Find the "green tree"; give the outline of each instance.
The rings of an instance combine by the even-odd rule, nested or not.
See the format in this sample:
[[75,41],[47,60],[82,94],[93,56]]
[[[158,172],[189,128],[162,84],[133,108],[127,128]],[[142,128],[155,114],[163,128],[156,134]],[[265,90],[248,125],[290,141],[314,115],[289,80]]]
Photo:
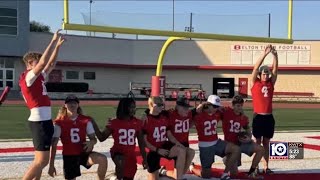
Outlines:
[[50,26],[46,25],[43,24],[35,21],[31,21],[30,24],[30,31],[33,32],[51,32],[51,30]]

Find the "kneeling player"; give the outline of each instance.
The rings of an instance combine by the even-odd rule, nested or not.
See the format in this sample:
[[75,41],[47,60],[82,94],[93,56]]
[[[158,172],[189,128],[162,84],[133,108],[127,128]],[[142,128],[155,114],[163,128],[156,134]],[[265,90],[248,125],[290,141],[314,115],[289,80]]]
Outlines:
[[[243,105],[244,101],[241,96],[238,95],[233,98],[232,103],[232,108],[228,107],[224,110],[222,121],[223,126],[223,130],[225,138],[225,141],[230,142],[234,144],[239,145],[241,152],[246,154],[251,157],[255,153],[250,170],[249,171],[248,176],[251,178],[259,179],[263,177],[258,176],[255,170],[258,164],[263,156],[264,152],[264,148],[262,146],[255,143],[251,140],[251,130],[249,126],[249,122],[248,117],[243,114]],[[232,170],[233,174],[237,173],[238,168],[241,164],[241,158],[238,164],[234,164]],[[240,132],[243,128],[246,132]],[[225,160],[228,161],[228,158]]]
[[[55,121],[54,132],[52,143],[51,154],[49,169],[48,174],[53,177],[56,172],[54,165],[55,156],[58,142],[60,137],[63,147],[63,166],[65,179],[71,180],[72,179],[76,179],[76,177],[81,176],[80,165],[84,166],[88,169],[95,164],[99,164],[97,173],[100,180],[104,179],[107,169],[107,158],[102,154],[96,152],[92,152],[93,148],[96,143],[95,133],[91,121],[91,117],[86,116],[82,115],[82,111],[79,105],[79,99],[74,96],[68,96],[65,101],[65,105],[61,108]],[[86,135],[89,137],[90,141],[86,141]]]
[[225,170],[221,177],[222,180],[227,180],[231,179],[229,173],[233,164],[237,162],[240,155],[240,148],[234,144],[218,139],[217,132],[217,125],[219,120],[221,120],[220,113],[218,110],[221,105],[219,96],[214,95],[210,95],[207,101],[204,105],[200,105],[203,110],[195,116],[194,121],[197,130],[199,143],[200,159],[202,168],[201,170],[191,167],[190,169],[194,174],[203,178],[211,178],[211,167],[215,159],[215,155],[222,157],[227,156],[229,160],[226,164]]
[[131,98],[124,98],[120,100],[118,105],[116,114],[116,118],[108,121],[108,124],[102,132],[99,129],[95,121],[93,124],[96,134],[98,138],[101,142],[105,140],[112,134],[114,140],[114,144],[110,151],[112,159],[116,166],[116,178],[120,180],[133,180],[137,170],[137,165],[135,149],[136,145],[136,139],[137,137],[140,149],[143,159],[143,165],[146,166],[146,155],[142,131],[142,121],[136,118],[135,119],[136,106],[135,101]]
[[[143,118],[144,122],[143,132],[144,130],[144,138],[146,145],[150,151],[147,156],[148,170],[148,180],[154,180],[159,179],[160,160],[162,157],[168,159],[176,159],[176,177],[173,179],[182,179],[184,173],[186,153],[186,148],[174,138],[168,127],[168,114],[162,110],[164,106],[163,101],[160,97],[150,97],[148,101],[149,109],[146,110],[146,114]],[[167,137],[168,138],[171,143],[167,142]]]
[[[189,132],[193,118],[196,113],[195,109],[191,110],[190,109],[191,106],[186,98],[182,97],[181,97],[177,99],[175,109],[172,109],[168,110],[169,116],[169,127],[170,131],[177,141],[181,143],[186,149],[186,159],[184,167],[184,173],[188,173],[187,172],[192,161],[195,155],[195,150],[191,149],[189,146]],[[166,167],[161,167],[160,172],[161,175],[165,175],[171,177],[175,177],[176,173],[176,169],[173,171],[168,171],[164,168]]]

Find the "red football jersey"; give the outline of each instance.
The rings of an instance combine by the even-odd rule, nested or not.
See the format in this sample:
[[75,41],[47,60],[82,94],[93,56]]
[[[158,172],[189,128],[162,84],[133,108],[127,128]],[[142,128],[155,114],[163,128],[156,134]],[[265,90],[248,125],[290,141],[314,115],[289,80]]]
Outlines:
[[48,96],[45,84],[45,80],[42,74],[39,75],[34,82],[30,87],[27,87],[26,78],[27,73],[31,70],[27,70],[21,74],[19,81],[19,85],[21,89],[22,94],[26,102],[28,108],[31,109],[37,107],[49,106],[51,105],[50,102],[49,96]]
[[83,151],[83,144],[86,140],[86,134],[87,123],[91,121],[92,118],[88,116],[80,115],[79,115],[76,120],[72,120],[67,117],[63,119],[59,119],[55,120],[55,124],[57,124],[61,129],[61,134],[60,138],[63,145],[63,150],[62,154],[65,155],[78,155],[82,153]]
[[272,113],[272,102],[274,90],[274,86],[271,80],[267,81],[260,81],[259,79],[257,80],[256,80],[252,88],[251,89],[253,104],[253,106],[254,112],[258,114],[261,113],[269,114]]
[[198,136],[198,140],[201,141],[208,142],[218,140],[217,131],[217,125],[218,123],[221,119],[221,114],[217,112],[217,113],[211,115],[207,114],[209,113],[204,112],[197,114],[194,118],[195,128],[196,126]]
[[223,118],[222,123],[224,135],[225,136],[224,139],[229,142],[236,143],[234,144],[238,143],[238,134],[244,126],[248,126],[249,124],[249,120],[247,116],[243,115],[236,115],[233,110],[229,107],[227,107],[225,112],[223,114]]
[[167,140],[168,119],[167,117],[161,114],[160,116],[156,117],[148,114],[147,117],[147,118],[144,122],[143,130],[144,132],[147,136],[147,141],[154,146],[158,148],[162,147],[162,146]]
[[189,135],[190,123],[192,119],[192,113],[191,111],[189,112],[187,117],[184,117],[180,116],[176,110],[169,110],[169,129],[175,138],[181,143],[188,143],[189,141]]
[[113,147],[111,149],[112,152],[129,153],[134,153],[135,149],[136,142],[136,138],[139,132],[142,131],[142,127],[143,125],[142,121],[135,118],[130,119],[132,120],[128,120],[114,119],[110,120],[107,126],[107,128],[111,130],[114,141]]

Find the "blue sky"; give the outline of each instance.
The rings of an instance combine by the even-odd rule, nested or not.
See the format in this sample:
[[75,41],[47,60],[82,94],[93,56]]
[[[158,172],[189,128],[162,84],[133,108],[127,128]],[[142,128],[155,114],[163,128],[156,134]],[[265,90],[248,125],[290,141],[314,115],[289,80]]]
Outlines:
[[[193,26],[196,32],[202,32],[243,35],[263,36],[267,36],[268,32],[268,13],[271,13],[271,37],[276,37],[287,38],[287,25],[288,3],[286,0],[268,1],[242,1],[238,0],[230,1],[191,1],[175,0],[175,30],[184,31],[185,26],[189,26],[190,13],[193,12]],[[172,5],[173,1],[169,0],[156,1],[136,0],[127,1],[119,0],[107,1],[95,0],[92,6],[92,23],[102,23],[120,26],[161,29],[172,30],[172,13],[173,9]],[[318,17],[320,17],[320,1],[312,1],[294,0],[293,17],[293,39],[320,39],[320,25]],[[30,7],[30,20],[35,20],[51,26],[53,32],[61,27],[63,15],[63,0],[47,1],[31,0]],[[89,0],[71,0],[69,5],[70,11],[70,22],[84,24],[84,13],[88,21],[89,13]],[[67,33],[84,34],[83,32],[69,32]]]

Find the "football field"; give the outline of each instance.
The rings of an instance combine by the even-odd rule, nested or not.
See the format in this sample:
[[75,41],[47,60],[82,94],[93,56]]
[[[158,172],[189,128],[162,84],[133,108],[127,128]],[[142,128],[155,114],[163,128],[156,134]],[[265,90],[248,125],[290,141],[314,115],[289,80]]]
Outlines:
[[[320,130],[320,123],[319,119],[320,115],[320,104],[299,104],[299,106],[292,104],[279,104],[277,108],[276,104],[274,110],[274,115],[276,122],[276,131],[291,130]],[[23,102],[9,102],[1,106],[0,107],[1,116],[0,125],[0,139],[27,139],[31,137],[28,126],[27,119],[29,115],[29,110],[23,104]],[[106,124],[106,119],[110,118],[115,116],[117,101],[82,101],[80,104],[85,114],[94,118],[101,128]],[[53,103],[52,118],[56,116],[58,110],[64,102],[61,101],[54,101]],[[138,106],[137,117],[140,117],[146,107],[145,105],[145,101],[141,102],[137,102]],[[250,107],[251,103],[246,103],[245,112],[248,117],[252,120],[252,108]],[[221,123],[218,124],[219,132],[221,132]],[[230,105],[229,102],[223,102],[226,106]],[[168,108],[172,106],[170,101]]]
[[[289,179],[287,180],[310,179],[320,179],[320,122],[318,118],[320,117],[319,104],[313,104],[287,105],[275,104],[274,113],[276,121],[276,131],[273,141],[288,142],[304,142],[304,159],[300,160],[270,160],[270,168],[276,172],[276,175],[265,176],[265,179],[271,180]],[[28,117],[29,111],[25,106],[18,103],[9,103],[0,107],[1,116],[0,127],[0,179],[21,179],[23,175],[33,160],[33,150],[26,118]],[[85,114],[93,117],[98,123],[101,129],[105,125],[106,119],[115,115],[117,102],[89,102],[83,101],[81,104]],[[113,140],[110,138],[104,142],[98,143],[95,147],[95,151],[105,154],[108,158],[108,175],[114,172],[114,166],[109,153]],[[191,147],[197,151],[194,160],[196,165],[200,165],[197,137],[192,129],[190,140]],[[61,146],[57,153],[56,167],[58,175],[53,179],[63,179],[63,175],[61,151]],[[215,157],[216,163],[213,164],[212,170],[214,177],[219,177],[224,166],[220,157]],[[98,166],[94,166],[87,170],[82,168],[83,175],[79,179],[96,179],[95,172]],[[249,169],[251,162],[251,158],[243,154],[240,170],[245,172]],[[135,179],[144,180],[146,179],[147,172],[139,165]],[[53,118],[56,114],[63,101],[53,101]],[[144,102],[137,102],[138,106],[137,117],[141,115],[146,107]],[[245,106],[245,111],[251,120],[252,114],[252,109],[248,103]],[[52,179],[47,174],[48,166],[43,171],[43,179]],[[172,168],[172,162],[166,161],[162,161],[162,165]],[[184,175],[188,179],[201,179],[191,174]],[[223,139],[222,130],[218,128],[219,138]],[[137,156],[138,162],[141,162],[138,151]],[[223,105],[229,105],[227,101]],[[169,179],[164,177],[160,179]]]
[[[270,160],[270,167],[277,174],[266,176],[265,180],[283,180],[320,179],[320,137],[318,132],[310,132],[306,133],[275,133],[274,141],[304,142],[304,159],[300,160]],[[23,174],[31,163],[33,159],[32,141],[18,141],[16,142],[0,142],[0,179],[8,179],[17,180],[22,179]],[[112,145],[113,141],[110,137],[105,142],[99,143],[95,146],[94,151],[100,152],[104,154],[108,157],[108,170],[107,175],[108,175],[114,172],[114,164],[111,159],[109,151]],[[97,165],[95,165],[88,170],[82,167],[82,175],[79,179],[88,180],[90,179],[95,180]],[[64,179],[63,175],[61,149],[57,151],[56,165],[57,175],[54,179],[59,179]],[[215,157],[216,163],[213,164],[212,174],[216,177],[220,177],[221,171],[224,166],[220,157]],[[190,139],[191,148],[196,149],[196,154],[194,160],[193,160],[196,165],[200,165],[199,154],[196,136],[191,136]],[[243,154],[242,157],[242,165],[239,169],[242,171],[246,171],[250,168],[251,162],[251,158]],[[140,180],[146,180],[147,171],[142,169],[141,165],[139,165],[135,179]],[[53,179],[52,178],[47,175],[48,167],[46,167],[43,172],[42,179]],[[202,179],[190,174],[188,174],[184,177],[191,180],[198,180]],[[161,164],[172,168],[172,162],[162,161]],[[139,163],[141,163],[141,158],[137,152],[137,158]],[[220,138],[224,137],[219,133]],[[169,178],[160,178],[164,180]],[[219,178],[211,178],[215,180]]]

